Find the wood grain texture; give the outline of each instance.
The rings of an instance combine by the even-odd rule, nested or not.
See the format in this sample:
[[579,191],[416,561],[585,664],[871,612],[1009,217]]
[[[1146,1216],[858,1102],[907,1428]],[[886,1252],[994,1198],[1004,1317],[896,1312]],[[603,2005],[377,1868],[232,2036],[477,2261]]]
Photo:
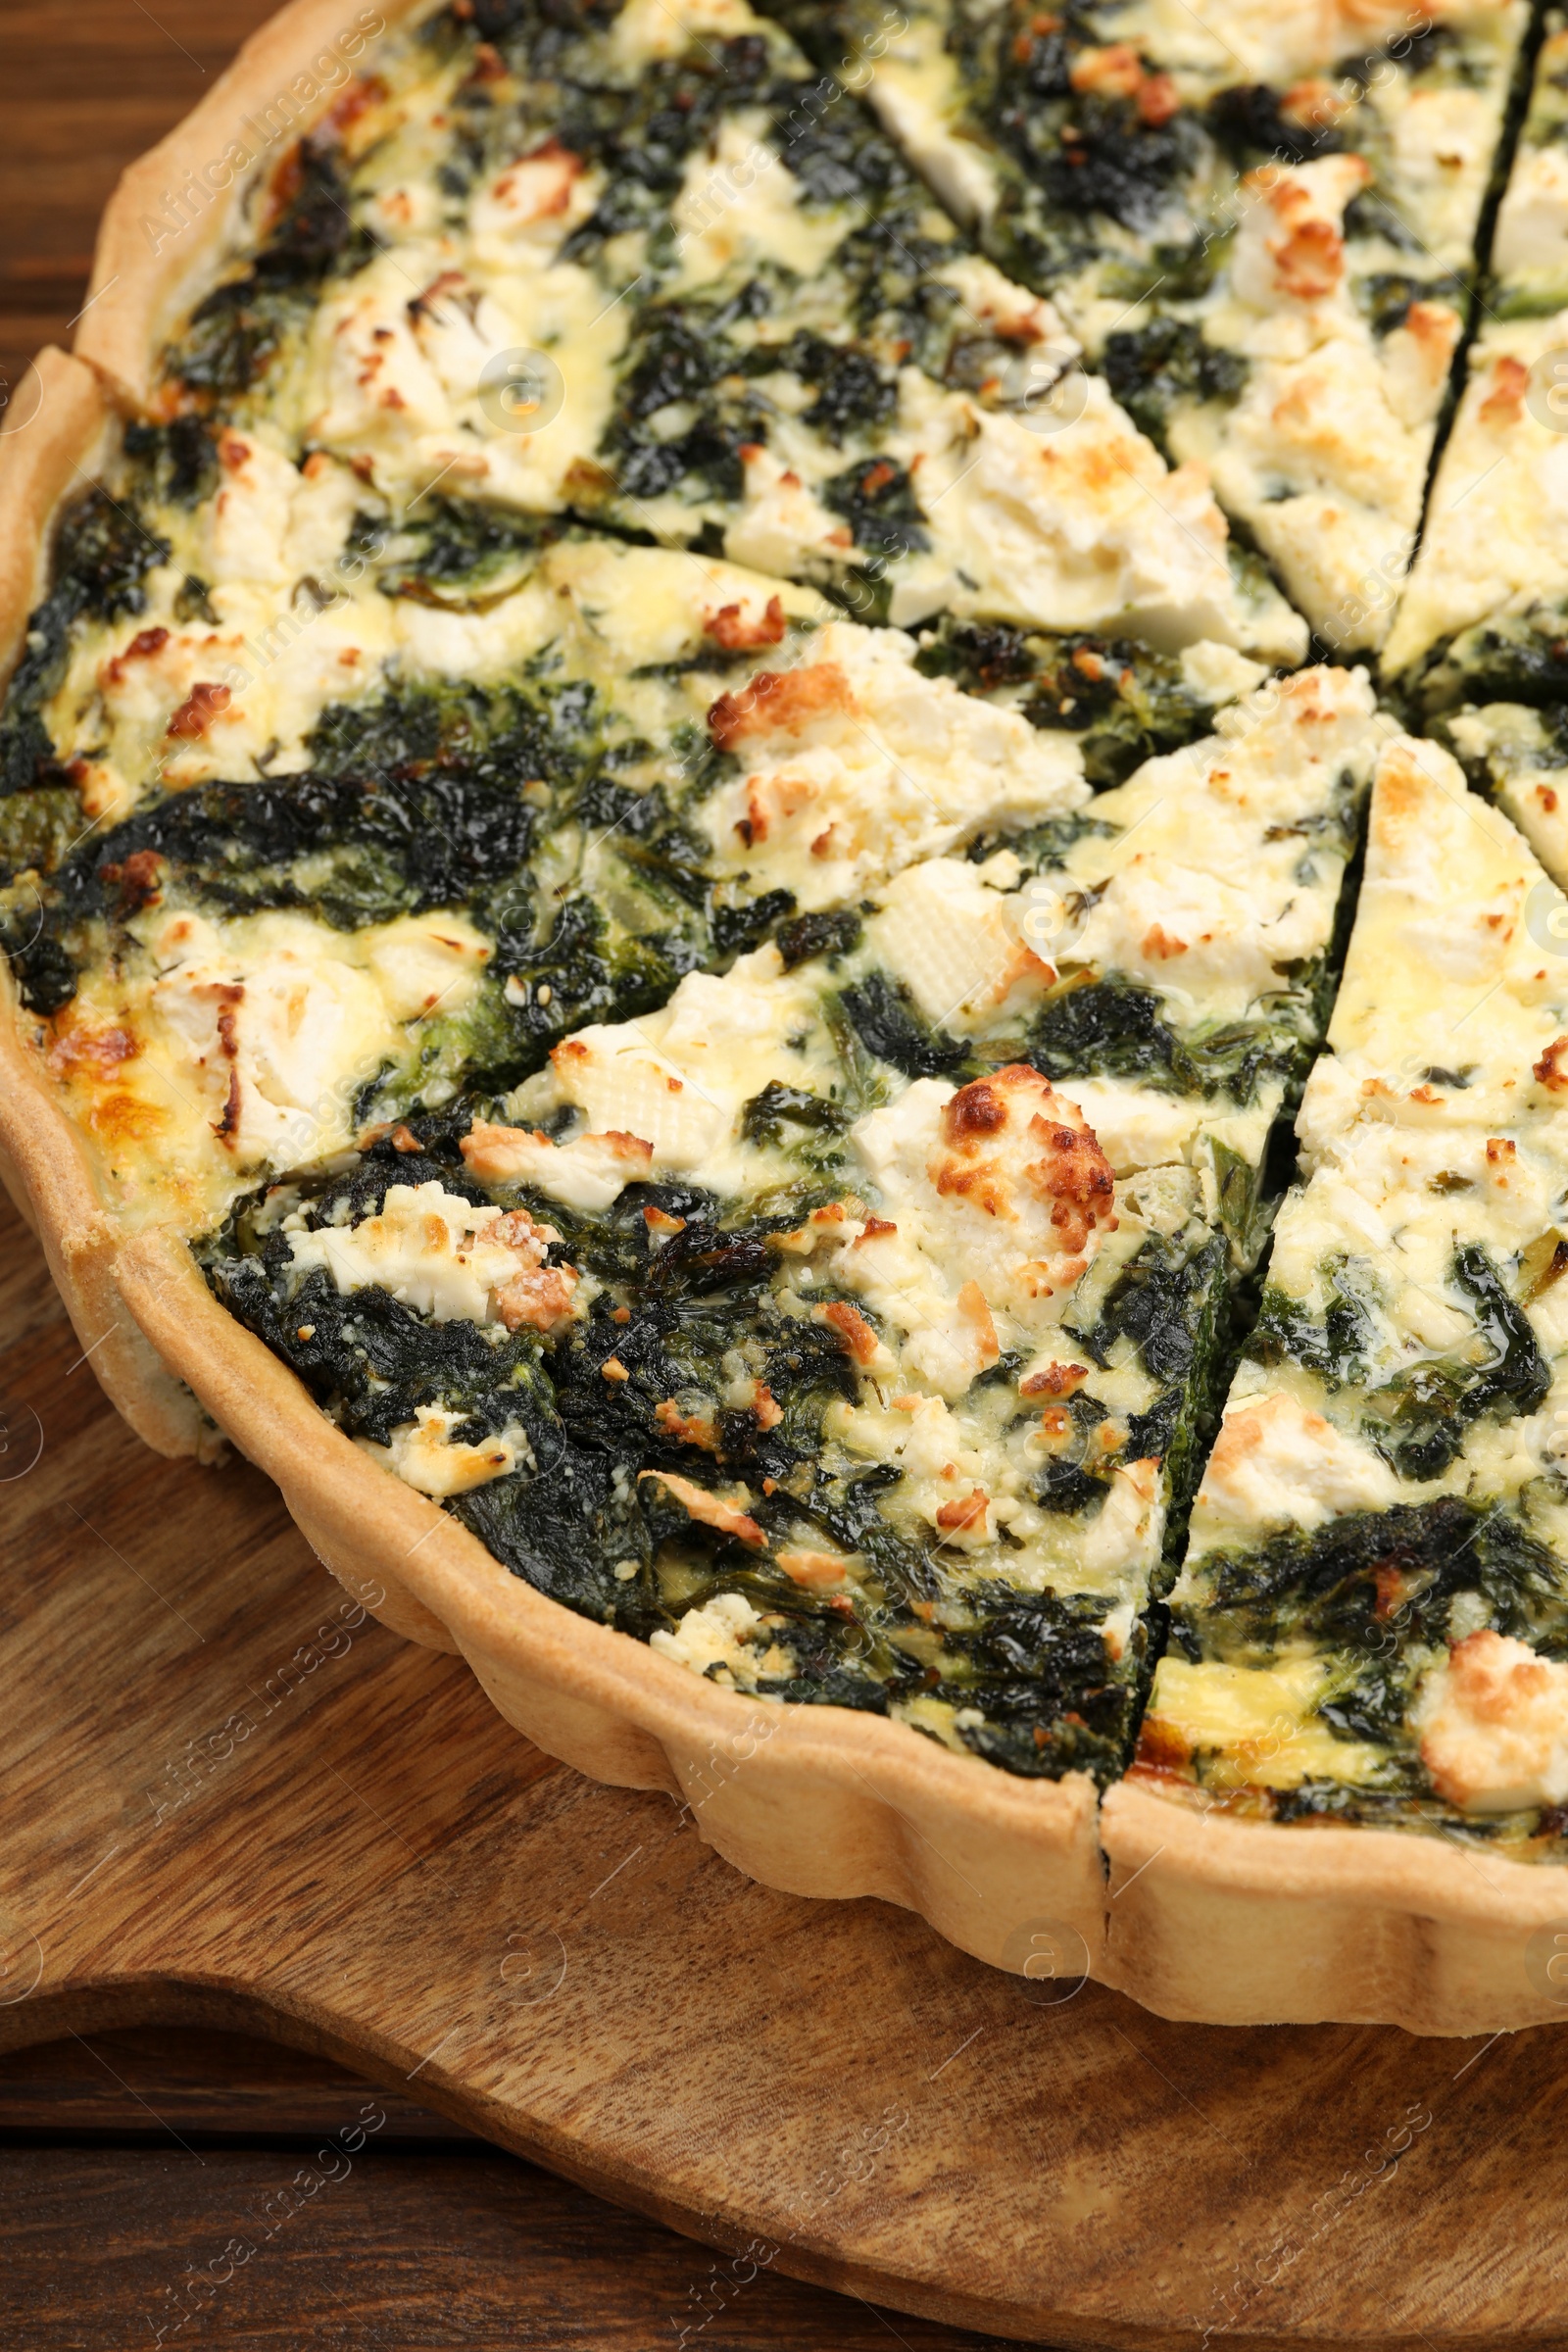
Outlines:
[[0,396],[17,383],[31,354],[45,342],[65,343],[85,296],[98,220],[119,173],[194,106],[243,39],[270,13],[270,0],[154,0],[151,16],[133,0],[10,0],[0,14],[0,211],[7,229],[0,251]]
[[[372,2352],[454,2345],[494,2352],[534,2345],[644,2352],[693,2327],[704,2352],[983,2352],[994,2339],[888,2314],[802,2285],[765,2267],[743,2285],[717,2257],[483,2143],[398,2090],[367,2082],[328,2062],[235,2034],[146,2029],[78,2037],[0,2057],[0,2193],[7,2214],[5,2261],[0,2266],[0,2341],[36,2351],[150,2345],[220,2344],[232,2352],[315,2344]],[[370,2090],[382,2115],[357,2168],[291,2211],[282,2194],[334,2135],[353,2132]],[[238,2236],[254,2249],[241,2264],[224,2263],[221,2250]]]
[[165,2027],[78,2035],[0,2054],[0,2144],[37,2146],[71,2140],[118,2147],[232,2144],[252,2147],[264,2139],[298,2145],[326,2138],[354,2123],[369,2087],[387,2120],[377,2130],[377,2148],[483,2145],[453,2120],[433,2114],[403,2088],[373,2083],[329,2060],[244,2035]]
[[470,2352],[664,2352],[685,2328],[696,2352],[983,2352],[994,2339],[877,2311],[762,2270],[741,2286],[720,2259],[478,2142],[466,2151],[395,2150],[380,2143],[351,2174],[291,2214],[281,2202],[314,2149],[124,2151],[97,2148],[75,2154],[68,2190],[57,2161],[39,2152],[0,2147],[0,2192],[7,2204],[7,2260],[0,2274],[0,2326],[7,2343],[33,2352],[152,2352],[160,2326],[168,2352],[220,2344],[226,2352],[435,2352],[450,2345]]

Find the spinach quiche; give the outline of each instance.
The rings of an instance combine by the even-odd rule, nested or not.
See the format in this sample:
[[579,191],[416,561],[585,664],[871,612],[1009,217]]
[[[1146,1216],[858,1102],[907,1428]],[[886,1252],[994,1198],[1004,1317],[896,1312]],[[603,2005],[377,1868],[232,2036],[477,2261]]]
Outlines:
[[1163,1790],[1293,1819],[1392,1820],[1510,1852],[1562,1853],[1568,1761],[1554,1699],[1568,1684],[1568,1595],[1561,1447],[1568,1376],[1559,1284],[1568,1249],[1556,1222],[1565,1191],[1558,1059],[1568,1053],[1568,971],[1532,937],[1524,908],[1546,880],[1514,827],[1466,792],[1446,754],[1404,739],[1383,752],[1374,793],[1366,875],[1329,1043],[1310,1079],[1300,1120],[1305,1179],[1280,1211],[1265,1288],[1206,1467],[1135,1770]]
[[[399,1631],[463,1650],[511,1720],[587,1773],[680,1791],[722,1851],[773,1885],[906,1902],[987,1960],[1021,1969],[1044,1930],[1156,2009],[1215,2021],[1330,2017],[1488,2031],[1554,2014],[1532,1954],[1557,1915],[1568,1791],[1568,1471],[1560,1441],[1568,1005],[1555,768],[1566,760],[1551,369],[1568,230],[1555,210],[1564,34],[1521,0],[1265,13],[1254,8],[695,0],[294,0],[114,199],[74,356],[46,352],[1,436],[0,1143],[102,1383],[155,1446],[214,1456],[224,1435],[269,1470],[320,1557]],[[1468,368],[1407,579],[1453,370]]]
[[1255,1256],[1266,1138],[1316,1035],[1318,988],[1377,725],[1363,678],[1310,670],[1221,714],[1226,733],[1147,764],[1085,816],[1055,817],[984,856],[912,864],[854,911],[797,917],[723,974],[690,973],[659,1011],[573,1031],[540,1073],[495,1103],[400,1124],[346,1170],[247,1194],[198,1251],[222,1300],[294,1367],[340,1426],[417,1489],[444,1497],[496,1556],[542,1591],[733,1687],[878,1711],[1024,1773],[1115,1772],[1127,1750],[1167,1527],[1185,1506],[1233,1270]]
[[1055,307],[1118,401],[1174,460],[1203,465],[1222,507],[1269,562],[1322,641],[1336,650],[1381,644],[1421,513],[1428,462],[1474,279],[1475,235],[1494,178],[1529,11],[1517,0],[1461,0],[1414,13],[1399,5],[1262,10],[1245,0],[1194,9],[1177,0],[1110,0],[1044,12],[1025,0],[913,0],[906,11],[875,0],[776,0],[777,13],[869,100],[996,263]]

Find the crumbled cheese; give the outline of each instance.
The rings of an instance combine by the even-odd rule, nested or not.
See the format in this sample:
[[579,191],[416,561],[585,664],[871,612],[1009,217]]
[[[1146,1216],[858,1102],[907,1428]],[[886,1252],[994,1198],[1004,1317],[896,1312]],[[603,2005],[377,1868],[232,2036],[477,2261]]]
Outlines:
[[538,1266],[543,1250],[525,1246],[541,1229],[517,1233],[517,1211],[507,1217],[498,1206],[473,1204],[432,1179],[416,1186],[399,1184],[388,1187],[379,1213],[347,1227],[327,1225],[288,1234],[292,1266],[299,1278],[318,1269],[328,1272],[341,1295],[370,1284],[385,1289],[405,1304],[439,1321],[463,1319],[480,1323],[498,1319],[507,1288]]
[[1305,624],[1275,595],[1249,607],[1237,589],[1226,556],[1227,528],[1201,468],[1188,465],[1169,472],[1151,443],[1132,426],[1100,376],[1078,378],[1071,400],[1078,413],[1054,432],[1035,432],[1014,416],[981,410],[906,370],[901,378],[901,431],[896,444],[921,459],[922,499],[933,522],[934,561],[948,565],[926,590],[910,583],[919,611],[892,610],[895,621],[919,618],[945,602],[958,613],[980,613],[1056,629],[1124,629],[1174,648],[1204,638],[1284,661],[1299,661],[1306,650]]
[[1112,1474],[1106,1498],[1098,1514],[1087,1522],[1076,1549],[1085,1581],[1102,1582],[1135,1569],[1146,1579],[1153,1573],[1159,1561],[1165,1517],[1164,1495],[1158,1460],[1148,1459],[1117,1466]]
[[582,1111],[588,1130],[637,1138],[648,1147],[651,1174],[703,1171],[704,1181],[722,1191],[739,1191],[757,1169],[756,1147],[745,1144],[740,1133],[741,1109],[771,1078],[808,1087],[814,1065],[836,1074],[838,1068],[810,968],[788,975],[776,949],[768,947],[739,959],[727,975],[688,974],[662,1008],[626,1023],[589,1026],[564,1041],[552,1054],[554,1098]]
[[825,507],[788,462],[766,445],[748,444],[744,453],[744,486],[739,514],[724,528],[724,551],[733,562],[765,572],[790,573],[832,570],[842,565],[854,550],[854,537],[842,518]]
[[1254,1533],[1294,1526],[1307,1531],[1348,1512],[1389,1507],[1399,1498],[1399,1479],[1367,1445],[1348,1436],[1287,1394],[1277,1393],[1228,1408],[1208,1461],[1195,1509],[1205,1537],[1232,1526]]
[[838,621],[816,632],[808,660],[780,673],[763,672],[714,706],[710,729],[744,770],[704,804],[701,820],[721,868],[760,870],[772,887],[789,887],[803,909],[844,903],[899,867],[938,854],[980,824],[1004,825],[1073,808],[1088,798],[1079,750],[1070,736],[1038,731],[1023,717],[959,692],[948,679],[924,679],[913,667],[914,642],[906,635]]
[[[1114,14],[1115,38],[1134,43],[1159,64],[1225,83],[1255,82],[1282,87],[1353,55],[1373,52],[1410,27],[1408,0],[1310,0],[1308,5],[1281,8],[1266,0],[1207,0],[1200,14],[1181,0],[1135,0]],[[1505,15],[1497,0],[1438,0],[1424,11],[1424,19],[1440,25]]]
[[533,1458],[525,1431],[516,1423],[508,1424],[500,1434],[474,1442],[457,1441],[452,1433],[468,1417],[462,1411],[429,1404],[416,1408],[416,1423],[395,1428],[386,1448],[362,1440],[363,1448],[418,1491],[437,1499],[464,1493],[509,1474],[519,1466],[532,1467]]
[[1077,1109],[1033,1070],[1018,1064],[956,1091],[935,1080],[916,1080],[898,1102],[858,1120],[850,1136],[891,1231],[866,1232],[835,1253],[833,1278],[863,1296],[876,1312],[905,1336],[904,1360],[939,1396],[959,1396],[1014,1336],[1036,1333],[1059,1320],[1069,1295],[1114,1223],[1112,1172]]
[[766,1631],[763,1618],[743,1594],[721,1592],[684,1614],[673,1633],[658,1628],[649,1639],[654,1651],[701,1675],[751,1683],[760,1674],[771,1679],[788,1679],[795,1669],[788,1652],[775,1642],[761,1649],[757,1638]]
[[1544,279],[1560,289],[1568,272],[1568,154],[1557,144],[1520,150],[1498,211],[1491,265],[1499,277],[1508,279]]
[[233,926],[233,936],[202,917],[179,913],[158,920],[151,932],[152,953],[162,971],[148,998],[157,1048],[178,1099],[199,1109],[237,1167],[266,1163],[285,1167],[322,1155],[348,1142],[354,1094],[384,1058],[397,1058],[402,1044],[372,975],[330,952],[339,937],[306,918],[275,915]]
[[1073,1077],[1061,1081],[1059,1091],[1079,1108],[1118,1177],[1147,1167],[1187,1160],[1199,1130],[1213,1123],[1203,1099],[1166,1094],[1138,1080]]
[[1411,1725],[1420,1735],[1422,1759],[1441,1796],[1464,1810],[1488,1815],[1568,1800],[1568,1665],[1541,1657],[1528,1643],[1483,1629],[1458,1642],[1424,1681],[1411,1713]]
[[483,1183],[522,1182],[585,1215],[608,1209],[627,1184],[647,1177],[653,1160],[653,1146],[627,1133],[582,1134],[560,1146],[541,1132],[477,1122],[460,1144],[466,1163]]
[[1181,656],[1182,681],[1192,690],[1215,705],[1236,701],[1257,689],[1268,673],[1266,664],[1251,660],[1228,646],[1201,640],[1184,647]]

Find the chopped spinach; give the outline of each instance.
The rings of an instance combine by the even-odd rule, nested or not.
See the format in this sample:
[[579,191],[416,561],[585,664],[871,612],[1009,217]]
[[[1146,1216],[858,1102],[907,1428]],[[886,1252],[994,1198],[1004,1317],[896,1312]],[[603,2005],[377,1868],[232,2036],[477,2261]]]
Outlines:
[[1098,790],[1117,785],[1148,758],[1181,748],[1209,731],[1215,706],[1186,682],[1179,658],[1162,655],[1131,641],[1084,634],[1055,636],[1000,622],[959,621],[946,615],[925,636],[915,665],[927,676],[949,676],[966,692],[1003,698],[1038,728],[1066,730],[1079,738],[1087,780]]
[[1271,1365],[1290,1359],[1318,1374],[1332,1391],[1364,1381],[1376,1336],[1368,1309],[1371,1298],[1370,1271],[1365,1262],[1339,1253],[1326,1259],[1320,1268],[1326,1296],[1321,1320],[1276,1286],[1265,1286],[1258,1316],[1249,1342],[1249,1351],[1260,1362]]
[[1475,1302],[1477,1334],[1492,1352],[1480,1364],[1458,1356],[1429,1360],[1400,1371],[1366,1394],[1365,1432],[1398,1475],[1410,1479],[1436,1478],[1454,1461],[1473,1423],[1487,1413],[1501,1418],[1537,1411],[1550,1389],[1550,1372],[1528,1319],[1509,1295],[1483,1248],[1468,1242],[1455,1249],[1451,1281]]
[[171,371],[197,397],[214,403],[246,393],[273,361],[288,335],[300,326],[320,284],[335,270],[363,263],[372,249],[367,235],[353,224],[350,190],[332,146],[312,135],[291,152],[272,183],[272,195],[281,208],[252,261],[202,298],[168,356]]
[[1172,416],[1178,408],[1189,403],[1235,402],[1246,385],[1250,363],[1241,355],[1210,344],[1197,323],[1165,315],[1139,328],[1120,330],[1107,336],[1102,362],[1112,393],[1144,432],[1163,449]]
[[1278,1038],[1277,1029],[1260,1020],[1216,1024],[1183,1036],[1169,1025],[1160,998],[1142,984],[1112,974],[1099,979],[1072,977],[1048,998],[1030,1032],[1026,1058],[1053,1082],[1087,1075],[1147,1079],[1181,1094],[1221,1092],[1242,1104],[1253,1098],[1260,1076],[1271,1068],[1293,1073],[1298,1054]]
[[1194,1660],[1206,1656],[1238,1663],[1271,1664],[1282,1648],[1302,1641],[1373,1659],[1396,1657],[1403,1648],[1441,1646],[1448,1638],[1449,1607],[1459,1593],[1480,1593],[1489,1604],[1493,1628],[1557,1655],[1568,1653],[1568,1577],[1554,1551],[1527,1533],[1512,1514],[1485,1501],[1445,1494],[1423,1503],[1339,1516],[1315,1531],[1274,1535],[1255,1546],[1210,1552],[1201,1558],[1202,1606],[1173,1608],[1172,1646]]
[[910,1077],[956,1076],[969,1067],[969,1051],[943,1030],[929,1026],[918,1016],[906,990],[880,971],[875,971],[844,990],[841,1002],[850,1023],[870,1054]]

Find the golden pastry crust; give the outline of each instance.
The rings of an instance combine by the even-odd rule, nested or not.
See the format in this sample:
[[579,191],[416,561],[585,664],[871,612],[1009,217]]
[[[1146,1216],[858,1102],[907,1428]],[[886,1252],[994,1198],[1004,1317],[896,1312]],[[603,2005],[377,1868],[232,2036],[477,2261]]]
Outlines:
[[1100,1837],[1109,1866],[1108,1931],[1103,1979],[1168,2018],[1212,2024],[1396,2023],[1414,2033],[1460,2035],[1514,2030],[1563,2017],[1562,1988],[1552,1973],[1558,1931],[1568,1939],[1568,1898],[1557,1871],[1471,1853],[1436,1838],[1357,1826],[1282,1827],[1237,1819],[1157,1793],[1133,1780],[1109,1789],[1100,1809]]
[[[157,145],[123,172],[100,224],[88,300],[74,343],[75,355],[100,372],[115,401],[129,416],[146,410],[167,336],[220,258],[236,243],[246,199],[297,137],[320,120],[352,77],[368,44],[384,32],[430,12],[433,0],[382,0],[361,7],[353,0],[293,0],[254,33],[197,107]],[[252,158],[249,168],[235,168],[239,152]]]

